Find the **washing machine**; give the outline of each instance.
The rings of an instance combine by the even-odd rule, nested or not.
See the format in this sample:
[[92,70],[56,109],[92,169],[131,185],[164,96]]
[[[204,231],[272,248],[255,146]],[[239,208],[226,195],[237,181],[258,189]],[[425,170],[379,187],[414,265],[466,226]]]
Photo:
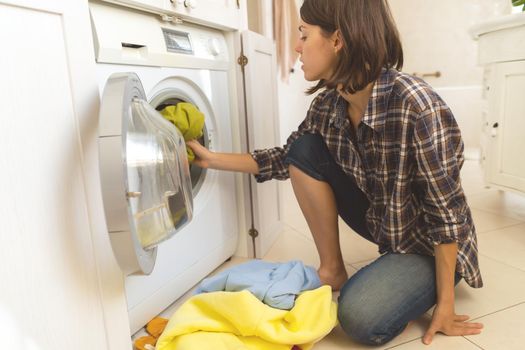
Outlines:
[[232,141],[228,67],[231,59],[222,31],[193,24],[167,22],[152,14],[102,2],[89,2],[101,99],[99,136],[102,190],[108,230],[115,256],[125,276],[125,288],[131,332],[135,333],[152,318],[160,313],[218,266],[234,254],[239,236],[235,182],[233,173],[202,169],[188,163],[184,141],[175,127],[161,117],[158,112],[167,106],[185,102],[195,105],[205,116],[204,132],[199,142],[211,150],[232,151]]

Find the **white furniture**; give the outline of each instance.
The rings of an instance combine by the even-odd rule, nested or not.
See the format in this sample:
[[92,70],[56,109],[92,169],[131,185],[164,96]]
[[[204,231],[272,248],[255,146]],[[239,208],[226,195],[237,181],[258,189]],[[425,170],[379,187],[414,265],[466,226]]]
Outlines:
[[0,39],[2,43],[0,58],[0,126],[2,132],[0,166],[0,241],[0,273],[2,280],[0,291],[0,333],[3,349],[130,349],[129,328],[120,311],[125,311],[125,299],[118,297],[123,287],[123,280],[111,253],[101,205],[98,165],[97,128],[98,92],[87,2],[78,0],[59,1],[53,0],[0,0]]
[[501,189],[525,193],[525,86],[525,13],[519,13],[498,18],[478,25],[472,28],[471,33],[479,42],[479,64],[484,66],[482,119],[483,125],[483,132],[481,141],[483,166],[487,183]]
[[[114,161],[109,153],[120,153],[121,132],[133,99],[140,98],[148,102],[153,114],[166,106],[174,106],[181,102],[188,102],[196,106],[205,116],[205,131],[201,141],[206,148],[232,153],[232,140],[230,103],[228,70],[231,58],[222,31],[195,25],[166,23],[153,14],[99,2],[90,2],[90,10],[94,34],[97,75],[102,96],[101,113],[108,109],[107,119],[100,118],[101,167],[103,176],[108,165]],[[127,217],[139,200],[150,201],[155,192],[166,192],[160,188],[168,174],[157,177],[154,173],[144,173],[141,181],[129,179],[132,165],[120,163],[115,169],[128,168],[128,179],[116,170],[102,177],[107,222],[114,251],[126,275],[125,286],[131,330],[133,334],[235,253],[239,232],[236,208],[235,180],[232,173],[204,169],[194,166],[190,167],[193,197],[193,218],[172,237],[152,248],[123,250],[130,244],[126,237],[139,234],[140,229],[130,230],[129,222],[137,221],[137,215]],[[140,163],[152,163],[153,159],[145,158],[149,153],[145,142],[133,146],[139,155],[126,154],[126,161],[131,162],[136,157],[140,157]],[[145,229],[150,236],[154,226],[161,227],[164,221],[153,222],[152,216],[161,211],[151,211],[163,202],[153,201],[156,205],[147,210]],[[108,210],[111,191],[121,198],[121,210]],[[162,132],[160,127],[143,132],[137,140],[149,139]],[[128,76],[129,84],[111,84],[113,76]],[[127,210],[125,181],[135,195],[127,200],[131,209]],[[162,157],[167,162],[175,147],[170,148]],[[134,260],[138,263],[125,265],[121,263]],[[108,91],[114,85],[122,89]],[[129,136],[126,144],[129,149],[131,145]],[[136,252],[137,258],[128,258]],[[136,126],[138,118],[133,117]],[[174,164],[170,169],[176,171]],[[125,104],[122,108],[113,108]]]
[[[241,46],[235,51],[240,52],[239,62],[243,64],[237,67],[237,73],[238,85],[242,87],[244,93],[238,94],[238,102],[241,110],[245,111],[246,115],[240,118],[241,130],[247,130],[241,133],[243,147],[242,152],[250,151],[278,146],[280,141],[279,125],[275,44],[269,39],[259,34],[247,31],[242,33],[242,40],[237,40],[236,44]],[[249,223],[247,229],[253,241],[253,254],[249,253],[248,256],[260,258],[264,257],[277,239],[283,228],[283,222],[281,218],[279,191],[279,185],[277,179],[257,184],[252,175],[244,175],[242,180],[245,207],[250,210],[244,210],[244,221]]]
[[241,26],[241,7],[246,5],[240,0],[100,0],[105,2],[118,4],[130,8],[135,8],[144,11],[159,14],[164,21],[176,24],[182,20],[216,28],[226,30],[238,30]]
[[[106,42],[96,35],[98,48],[107,48],[98,53],[108,59],[130,59],[126,64],[96,63],[87,1],[15,0],[0,0],[0,38],[3,44],[0,59],[0,123],[3,135],[0,139],[2,154],[0,158],[0,218],[1,225],[0,270],[3,280],[0,292],[0,331],[5,349],[109,349],[113,350],[132,349],[128,298],[132,302],[139,300],[141,295],[126,295],[126,290],[139,290],[130,285],[142,283],[140,275],[126,281],[113,252],[105,219],[99,171],[98,136],[99,87],[111,73],[128,71],[132,67],[141,78],[147,98],[162,97],[164,90],[172,92],[174,86],[181,88],[184,79],[163,79],[168,76],[189,74],[204,93],[199,94],[198,89],[186,89],[189,99],[211,101],[208,107],[215,110],[215,104],[221,104],[220,110],[231,112],[232,129],[228,130],[217,117],[210,133],[217,148],[240,150],[245,147],[235,136],[241,133],[236,95],[243,96],[243,86],[232,77],[242,80],[241,69],[232,53],[234,40],[241,37],[231,32],[219,32],[226,37],[229,58],[223,68],[202,67],[189,73],[189,67],[176,60],[177,68],[160,65],[135,67],[133,63],[148,56],[160,63],[166,56],[155,54],[162,45],[155,41],[144,48],[130,40]],[[221,228],[205,225],[199,231],[234,232],[236,210],[232,192],[241,203],[244,194],[234,191],[232,176],[219,177],[209,173],[208,179],[225,179],[217,189],[214,181],[203,182],[194,203],[195,217],[211,212],[210,222],[221,222]],[[197,278],[191,274],[202,274],[209,266],[199,265],[200,261],[220,263],[226,249],[230,255],[236,245],[231,235],[221,237],[228,248],[214,250],[207,259],[194,259],[199,266],[177,276],[176,282],[188,290]],[[259,71],[265,83],[275,81],[268,71],[275,59],[274,50],[269,50],[262,65],[267,71]],[[217,198],[215,191],[222,191],[223,200],[209,212],[206,207],[206,196]],[[210,53],[224,54],[215,40],[207,42]],[[199,232],[199,242],[194,243],[204,250],[211,245]],[[155,265],[169,262],[169,255],[160,251]],[[263,121],[269,109],[264,109],[249,116]],[[117,39],[119,31],[108,28],[104,38]],[[184,265],[190,261],[193,250],[184,252]],[[153,17],[169,26],[175,23],[159,16]],[[189,239],[188,235],[178,235],[174,242]],[[249,217],[249,203],[241,205]],[[203,220],[194,220],[192,224],[205,224]],[[215,91],[215,96],[209,98],[208,90]],[[158,299],[161,304],[167,300],[164,295]],[[174,270],[182,271],[184,266],[175,266]],[[166,4],[163,0],[149,2]],[[251,84],[258,84],[257,76]],[[271,95],[275,97],[275,83]],[[261,209],[261,213],[275,213]],[[240,233],[247,236],[247,229]],[[129,36],[136,31],[128,30]]]

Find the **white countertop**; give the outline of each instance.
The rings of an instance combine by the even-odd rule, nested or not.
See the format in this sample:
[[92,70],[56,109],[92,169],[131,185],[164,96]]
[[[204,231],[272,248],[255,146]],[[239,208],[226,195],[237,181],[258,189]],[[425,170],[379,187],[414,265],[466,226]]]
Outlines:
[[525,12],[521,12],[508,15],[502,16],[485,21],[475,25],[469,29],[469,33],[474,39],[478,39],[482,35],[490,32],[521,26],[525,26]]

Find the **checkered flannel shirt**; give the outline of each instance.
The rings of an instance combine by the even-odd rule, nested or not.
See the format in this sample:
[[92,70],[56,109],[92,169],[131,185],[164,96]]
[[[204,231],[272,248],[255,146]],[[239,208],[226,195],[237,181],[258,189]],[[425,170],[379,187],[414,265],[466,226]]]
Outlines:
[[381,254],[388,252],[434,255],[434,246],[443,243],[458,242],[458,249],[456,270],[470,286],[477,288],[483,285],[478,263],[477,242],[474,224],[460,181],[460,170],[463,164],[463,144],[458,126],[450,109],[431,87],[423,81],[394,69],[384,69],[375,84],[364,116],[353,137],[352,127],[347,115],[347,102],[333,89],[324,90],[314,99],[306,117],[297,130],[291,134],[285,146],[251,152],[260,169],[256,181],[262,182],[273,178],[283,180],[289,177],[288,169],[283,163],[290,146],[297,138],[306,133],[315,133],[321,135],[335,161],[366,195],[371,203],[366,215],[368,230],[378,246]]

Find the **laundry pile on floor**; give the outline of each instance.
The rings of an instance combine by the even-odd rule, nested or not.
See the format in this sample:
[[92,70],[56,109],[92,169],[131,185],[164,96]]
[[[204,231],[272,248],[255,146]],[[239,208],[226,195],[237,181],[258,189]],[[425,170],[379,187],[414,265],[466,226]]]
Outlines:
[[[197,107],[190,103],[180,102],[175,105],[171,105],[164,108],[160,111],[161,115],[176,126],[182,134],[185,141],[194,140],[200,138],[203,134],[204,121],[205,119],[204,114],[199,111]],[[189,148],[187,148],[188,161],[191,163],[195,157],[193,151]]]
[[167,323],[158,339],[147,329],[156,342],[155,350],[188,350],[203,349],[226,350],[309,350],[318,341],[328,334],[337,325],[337,306],[332,300],[331,287],[322,285],[314,268],[304,265],[299,260],[285,263],[274,263],[257,260],[253,260],[229,269],[203,281],[198,288],[195,295],[182,304]]
[[146,332],[150,335],[146,336],[143,336],[135,340],[134,345],[135,350],[155,350],[155,345],[158,339],[164,330],[169,320],[159,317],[157,317],[148,322],[146,326]]

